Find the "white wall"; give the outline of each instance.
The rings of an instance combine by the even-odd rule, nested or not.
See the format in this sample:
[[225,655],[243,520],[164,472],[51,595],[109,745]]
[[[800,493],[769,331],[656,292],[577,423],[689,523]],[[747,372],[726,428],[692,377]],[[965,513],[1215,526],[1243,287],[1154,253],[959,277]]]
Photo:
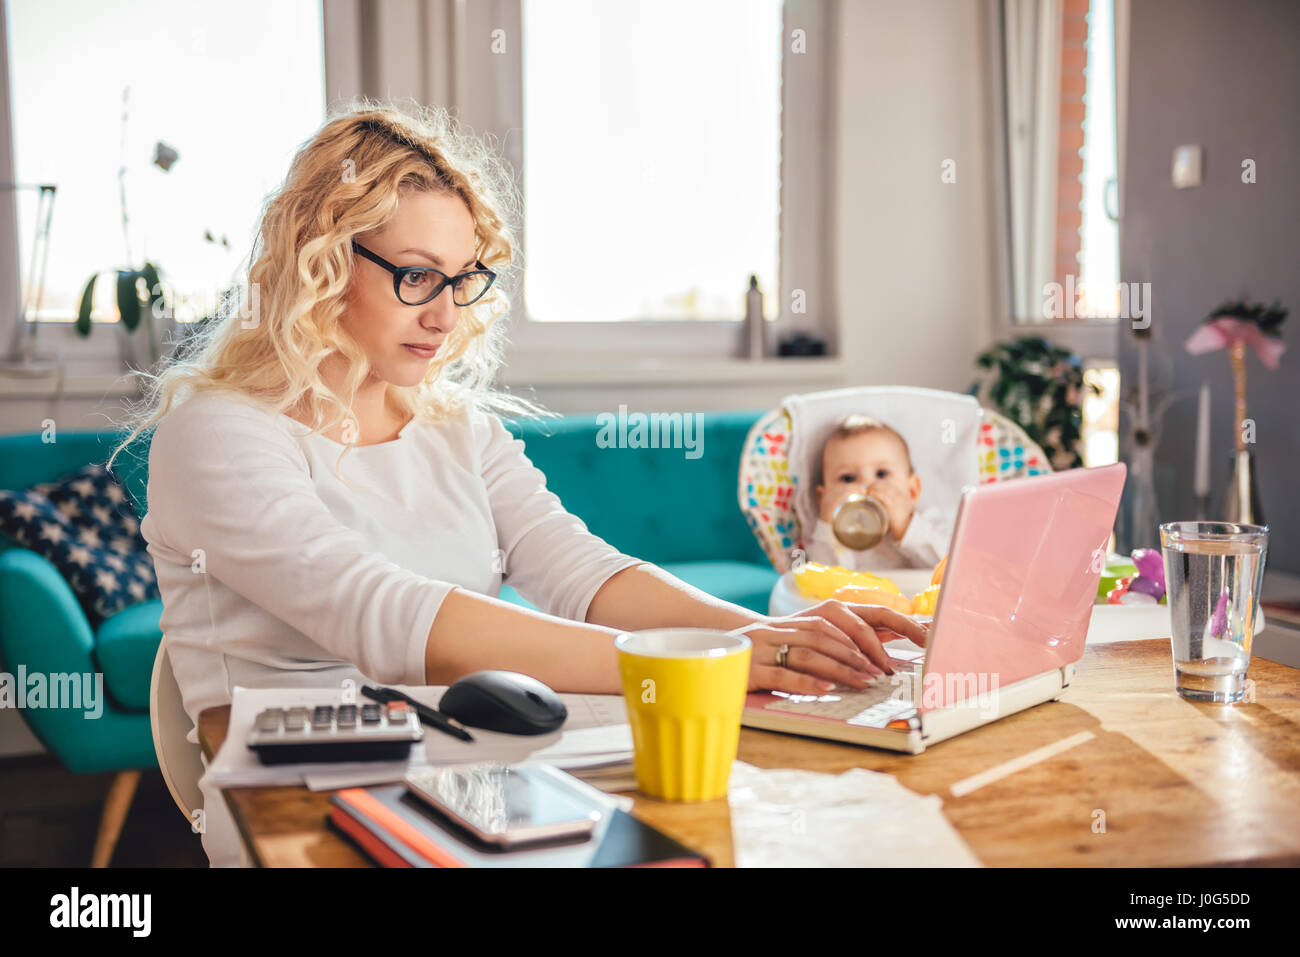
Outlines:
[[[844,51],[840,67],[838,210],[841,333],[848,385],[899,383],[964,391],[975,375],[974,357],[991,335],[995,288],[992,248],[991,124],[987,105],[979,5],[959,0],[899,3],[888,0],[847,0],[843,3]],[[956,184],[941,182],[941,164],[948,158],[956,161]]]

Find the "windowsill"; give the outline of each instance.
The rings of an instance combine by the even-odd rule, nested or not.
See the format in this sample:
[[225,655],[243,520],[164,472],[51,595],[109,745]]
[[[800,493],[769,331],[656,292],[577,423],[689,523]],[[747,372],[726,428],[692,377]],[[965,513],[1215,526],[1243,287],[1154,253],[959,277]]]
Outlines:
[[[534,354],[503,367],[498,379],[501,384],[513,387],[541,386],[604,387],[612,385],[687,386],[745,385],[761,383],[800,384],[834,384],[841,381],[845,365],[835,356],[766,358],[761,360],[734,358],[699,359],[611,356],[557,356],[550,358]],[[92,398],[135,394],[138,389],[129,373],[74,368],[65,368],[62,395],[66,398]],[[52,399],[57,388],[54,374],[29,377],[21,377],[0,373],[0,399]]]
[[613,385],[693,385],[702,386],[768,383],[834,383],[842,380],[843,360],[833,356],[801,357],[778,357],[755,360],[739,358],[693,359],[641,358],[629,359],[625,356],[557,356],[550,358],[533,354],[504,366],[499,377],[501,384],[514,387],[543,386],[603,387]]
[[1114,331],[1131,320],[1121,318],[1067,318],[1043,320],[1036,319],[1017,321],[1003,320],[1003,327],[1016,330],[1026,330],[1068,328],[1096,329]]
[[1120,333],[1130,331],[1130,319],[1066,319],[1037,322],[1014,323],[1004,319],[995,328],[995,339],[1000,342],[1027,337],[1041,336],[1056,345],[1067,348],[1085,360],[1099,360],[1113,364],[1119,351]]
[[[129,373],[64,368],[63,373],[63,386],[61,394],[63,398],[101,398],[106,396],[137,395],[138,388]],[[36,376],[16,375],[0,372],[0,399],[38,399],[53,398],[57,390],[57,376],[53,373]]]

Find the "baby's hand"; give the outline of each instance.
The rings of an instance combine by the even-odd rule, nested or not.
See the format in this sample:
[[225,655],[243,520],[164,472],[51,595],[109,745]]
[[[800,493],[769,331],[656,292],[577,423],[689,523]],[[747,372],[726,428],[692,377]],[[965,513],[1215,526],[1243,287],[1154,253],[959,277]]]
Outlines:
[[913,504],[907,493],[896,486],[878,479],[867,489],[868,493],[882,502],[889,518],[891,535],[895,541],[901,541],[909,525],[913,512]]

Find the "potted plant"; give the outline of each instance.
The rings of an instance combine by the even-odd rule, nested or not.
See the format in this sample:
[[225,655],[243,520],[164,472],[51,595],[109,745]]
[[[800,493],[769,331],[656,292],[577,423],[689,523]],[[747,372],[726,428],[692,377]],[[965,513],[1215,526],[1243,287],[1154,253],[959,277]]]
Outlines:
[[[1032,440],[1044,450],[1054,471],[1082,466],[1082,456],[1078,448],[1082,430],[1082,399],[1085,382],[1080,357],[1038,336],[1029,336],[998,344],[980,355],[976,361],[982,369],[993,371],[982,384],[977,381],[969,392],[986,402],[1021,426]],[[1085,386],[1095,392],[1097,388],[1090,383]]]

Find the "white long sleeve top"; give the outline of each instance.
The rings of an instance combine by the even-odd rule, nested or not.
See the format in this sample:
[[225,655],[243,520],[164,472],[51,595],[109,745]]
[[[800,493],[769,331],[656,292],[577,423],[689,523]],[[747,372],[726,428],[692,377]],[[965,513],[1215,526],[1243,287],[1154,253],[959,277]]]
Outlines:
[[495,597],[504,581],[545,612],[581,622],[595,593],[615,572],[640,563],[599,538],[564,507],[497,416],[472,407],[440,424],[416,416],[393,441],[354,448],[338,463],[343,446],[285,415],[273,415],[235,392],[203,392],[179,404],[157,423],[149,456],[148,510],[140,528],[154,562],[164,609],[160,622],[186,711],[192,721],[207,707],[229,703],[234,687],[339,686],[342,681],[424,684],[426,639],[445,596],[456,586]]

